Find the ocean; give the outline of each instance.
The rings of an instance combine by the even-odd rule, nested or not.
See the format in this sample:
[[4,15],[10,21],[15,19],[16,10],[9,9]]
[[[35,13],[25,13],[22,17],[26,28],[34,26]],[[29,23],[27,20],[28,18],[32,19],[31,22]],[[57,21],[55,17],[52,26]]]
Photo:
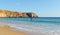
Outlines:
[[17,29],[15,30],[26,32],[32,35],[60,35],[60,17],[40,17],[36,18],[0,18],[0,21],[1,25],[2,23],[6,25],[8,25],[12,27],[14,28],[12,29]]

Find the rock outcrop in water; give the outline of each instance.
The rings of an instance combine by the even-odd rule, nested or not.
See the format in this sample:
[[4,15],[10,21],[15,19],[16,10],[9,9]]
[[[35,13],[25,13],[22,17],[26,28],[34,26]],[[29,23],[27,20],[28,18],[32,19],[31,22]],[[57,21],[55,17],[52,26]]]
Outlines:
[[27,13],[21,12],[17,12],[6,10],[0,10],[0,17],[39,17],[34,13]]

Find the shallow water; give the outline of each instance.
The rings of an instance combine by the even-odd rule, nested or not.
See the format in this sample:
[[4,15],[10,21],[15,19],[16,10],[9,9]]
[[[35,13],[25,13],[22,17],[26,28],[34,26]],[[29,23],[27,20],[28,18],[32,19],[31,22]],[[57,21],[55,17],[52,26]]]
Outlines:
[[29,18],[0,18],[0,23],[2,23],[10,26],[14,28],[12,29],[17,29],[15,30],[26,32],[32,35],[60,35],[60,18],[59,17],[57,18],[55,17],[51,18],[53,17],[48,18],[44,17],[46,18],[40,17],[42,18],[32,18],[32,20]]

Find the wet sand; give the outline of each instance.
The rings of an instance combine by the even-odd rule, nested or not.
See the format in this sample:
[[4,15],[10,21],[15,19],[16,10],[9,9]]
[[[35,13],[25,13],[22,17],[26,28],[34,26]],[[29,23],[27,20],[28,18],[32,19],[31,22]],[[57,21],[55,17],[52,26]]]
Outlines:
[[0,35],[30,35],[28,34],[23,32],[12,30],[11,27],[4,25],[0,25]]

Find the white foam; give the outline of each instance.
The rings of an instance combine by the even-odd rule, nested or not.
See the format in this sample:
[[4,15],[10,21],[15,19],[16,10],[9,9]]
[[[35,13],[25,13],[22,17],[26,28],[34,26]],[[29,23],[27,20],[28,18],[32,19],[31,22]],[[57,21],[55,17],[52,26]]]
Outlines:
[[0,22],[0,24],[3,24],[8,25],[15,29],[19,31],[25,31],[26,33],[26,31],[32,35],[60,35],[60,28],[58,27],[59,28],[53,27],[48,27],[40,26],[38,27],[30,25],[20,24],[15,23],[17,24],[5,23]]
[[[37,35],[37,34],[40,35],[40,34],[43,35],[60,35],[60,30],[51,28],[45,27],[36,27],[30,26],[32,27],[28,26],[22,25],[20,27],[16,25],[17,26],[13,25],[11,26],[15,28],[17,28],[15,29],[26,31],[30,32],[30,34]],[[24,27],[23,28],[23,26],[24,26]],[[30,27],[30,28],[29,29],[29,27]],[[31,34],[31,32],[32,32],[32,33]]]

